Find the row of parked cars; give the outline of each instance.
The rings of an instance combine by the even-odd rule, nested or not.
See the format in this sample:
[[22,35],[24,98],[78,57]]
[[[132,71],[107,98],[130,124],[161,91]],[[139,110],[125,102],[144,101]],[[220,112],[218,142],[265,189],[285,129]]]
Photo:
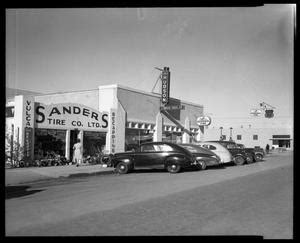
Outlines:
[[239,165],[247,164],[263,160],[265,154],[263,149],[257,148],[245,148],[245,146],[241,144],[237,144],[232,141],[209,141],[205,142],[200,142],[196,144],[177,144],[166,142],[150,142],[142,144],[131,151],[113,154],[111,162],[117,173],[125,174],[135,169],[165,169],[171,173],[177,173],[183,169],[190,167],[200,170],[204,170],[208,166],[221,166],[227,163],[232,163]]

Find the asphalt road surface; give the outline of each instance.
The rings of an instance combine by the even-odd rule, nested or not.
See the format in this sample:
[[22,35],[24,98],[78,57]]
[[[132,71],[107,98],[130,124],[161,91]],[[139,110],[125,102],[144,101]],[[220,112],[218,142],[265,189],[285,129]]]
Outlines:
[[63,179],[50,182],[44,182],[15,187],[7,189],[5,204],[6,210],[6,236],[150,236],[154,235],[167,236],[190,235],[194,236],[211,235],[257,235],[262,236],[266,239],[293,239],[293,154],[289,152],[266,157],[265,161],[242,166],[227,166],[223,168],[210,168],[204,171],[187,171],[177,174],[170,174],[164,171],[138,171],[124,175],[113,174],[72,179]]

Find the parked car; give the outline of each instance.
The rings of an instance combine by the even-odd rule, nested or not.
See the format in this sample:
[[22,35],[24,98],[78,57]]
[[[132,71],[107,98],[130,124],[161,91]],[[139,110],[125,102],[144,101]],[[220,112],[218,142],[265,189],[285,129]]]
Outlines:
[[136,169],[146,168],[151,169],[155,168],[160,169],[165,169],[171,173],[178,173],[181,169],[189,167],[199,167],[199,164],[193,154],[184,148],[176,144],[171,143],[167,142],[149,142],[141,145],[133,151],[126,152],[120,153],[115,153],[112,157],[111,162],[117,173],[124,174]]
[[221,161],[220,163],[231,163],[233,160],[233,158],[231,154],[227,148],[220,144],[215,142],[199,142],[196,144],[202,147],[210,150],[216,154],[220,157]]
[[255,162],[262,161],[264,157],[265,153],[263,148],[258,147],[252,148],[248,148],[244,146],[246,145],[242,144],[237,144],[238,147],[244,149],[248,152],[250,153],[254,153],[254,160]]
[[221,161],[220,157],[210,150],[208,149],[202,148],[201,146],[193,144],[177,144],[188,150],[195,156],[197,161],[198,161],[200,166],[199,169],[205,170],[207,166],[216,166],[220,165],[220,161]]
[[233,157],[233,162],[237,165],[242,165],[246,163],[249,164],[254,162],[254,157],[256,155],[252,152],[247,151],[244,149],[238,147],[237,144],[233,141],[229,141],[220,140],[216,141],[210,141],[219,143],[225,147],[229,150]]

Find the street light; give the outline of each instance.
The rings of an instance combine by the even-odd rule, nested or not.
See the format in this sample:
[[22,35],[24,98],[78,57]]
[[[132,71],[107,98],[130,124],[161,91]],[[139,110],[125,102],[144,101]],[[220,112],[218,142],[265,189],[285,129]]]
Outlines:
[[220,127],[220,140],[223,140],[223,136],[222,133],[223,127]]
[[232,129],[234,128],[230,127],[230,139],[228,140],[233,141],[232,136]]

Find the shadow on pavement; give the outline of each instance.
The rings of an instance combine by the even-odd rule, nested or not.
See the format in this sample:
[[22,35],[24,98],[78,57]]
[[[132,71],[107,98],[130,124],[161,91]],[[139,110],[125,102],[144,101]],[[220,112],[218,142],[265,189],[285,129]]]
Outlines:
[[[135,169],[130,173],[164,173],[168,174],[167,170],[165,169]],[[196,170],[198,169],[191,167],[186,168],[182,169],[179,173],[189,172],[193,172],[197,171],[201,172],[201,170]],[[226,169],[226,167],[224,166],[207,166],[206,170],[211,170]]]
[[166,173],[168,172],[164,169],[150,169],[144,168],[146,169],[135,169],[130,173],[159,173],[166,172]]
[[28,188],[30,188],[30,186],[6,186],[5,189],[5,199],[9,199],[19,197],[30,195],[39,192],[44,190],[33,190],[27,191]]
[[106,175],[113,174],[114,172],[114,170],[110,170],[106,171],[100,171],[96,172],[84,173],[79,173],[71,174],[64,178],[69,178],[84,177],[93,176],[102,175]]

